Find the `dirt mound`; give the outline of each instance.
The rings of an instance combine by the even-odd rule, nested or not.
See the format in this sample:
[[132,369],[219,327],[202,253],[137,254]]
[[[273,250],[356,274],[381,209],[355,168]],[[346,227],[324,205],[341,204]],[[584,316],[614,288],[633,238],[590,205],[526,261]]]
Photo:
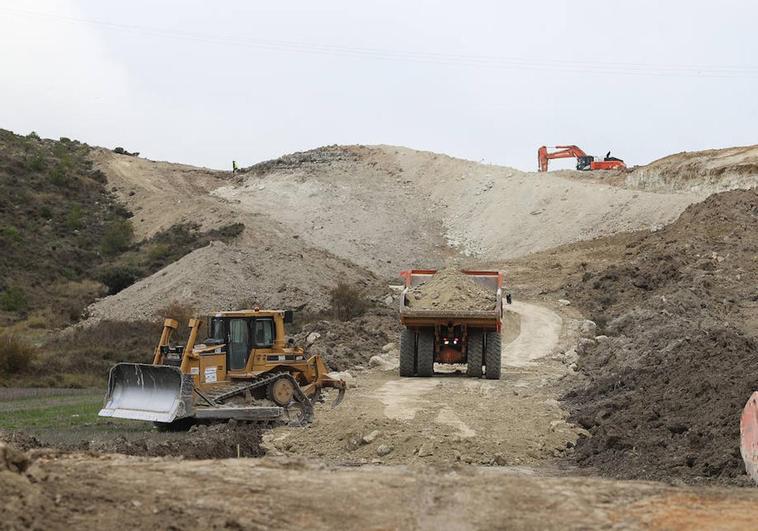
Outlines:
[[571,300],[600,325],[598,340],[584,340],[579,346],[579,371],[587,377],[586,383],[566,395],[574,411],[572,419],[589,430],[592,436],[578,443],[576,457],[580,464],[592,466],[607,474],[627,478],[744,481],[745,476],[739,450],[739,413],[752,392],[758,388],[752,368],[758,364],[758,259],[758,191],[728,191],[688,208],[675,223],[658,232],[640,236],[629,243],[627,261],[595,270],[589,267],[577,274],[566,288]]
[[101,300],[89,307],[92,320],[152,320],[170,303],[174,302],[194,308],[202,315],[210,311],[253,307],[257,305],[268,308],[293,308],[319,311],[327,308],[329,299],[328,294],[340,281],[363,287],[376,280],[373,275],[322,251],[265,247],[260,251],[251,246],[230,246],[217,241],[193,252],[155,274],[138,282],[115,295]]
[[416,310],[447,310],[470,311],[487,311],[495,309],[497,299],[495,294],[491,291],[478,284],[458,269],[452,268],[446,268],[439,271],[429,280],[409,290],[407,298],[408,306]]
[[395,275],[399,267],[429,267],[457,254],[493,260],[520,256],[566,243],[590,239],[618,232],[652,228],[672,221],[686,206],[702,197],[692,194],[671,194],[642,192],[590,181],[578,181],[550,173],[539,174],[457,159],[444,155],[392,146],[337,146],[287,156],[256,166],[235,182],[216,188],[210,195],[225,200],[236,212],[269,216],[310,243],[385,276]]
[[716,192],[737,188],[748,188],[758,186],[758,146],[747,146],[691,152],[684,152],[668,156],[636,169],[626,176],[626,186],[648,190],[667,191],[680,190]]
[[22,473],[27,469],[30,463],[29,457],[21,451],[5,443],[0,442],[0,471],[8,471],[16,473]]
[[[364,315],[345,322],[334,320],[320,320],[305,324],[298,334],[294,336],[296,344],[306,346],[309,336],[315,339],[314,343],[308,348],[308,352],[321,354],[330,368],[337,371],[352,369],[358,366],[368,367],[369,360],[372,356],[382,354],[382,347],[399,339],[400,327],[397,310],[386,308],[377,308]],[[316,339],[313,335],[318,334]]]

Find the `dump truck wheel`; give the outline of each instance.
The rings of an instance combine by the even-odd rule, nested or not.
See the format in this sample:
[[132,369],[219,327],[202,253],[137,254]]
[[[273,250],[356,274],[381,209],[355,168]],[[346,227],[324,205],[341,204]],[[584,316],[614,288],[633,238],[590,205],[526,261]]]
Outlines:
[[417,375],[423,377],[428,377],[433,376],[434,369],[433,365],[434,361],[434,334],[433,329],[419,331],[418,339],[417,358]]
[[483,354],[483,335],[481,331],[473,331],[469,333],[468,340],[467,369],[467,375],[469,376],[478,378],[482,376]]
[[402,377],[410,377],[415,375],[415,335],[413,331],[405,327],[401,332],[400,337],[400,344],[399,375]]
[[279,378],[271,382],[267,387],[267,398],[279,406],[285,406],[291,403],[294,398],[295,390],[292,381],[287,378]]
[[501,334],[498,332],[490,332],[486,335],[485,362],[485,377],[488,379],[500,379],[501,373]]

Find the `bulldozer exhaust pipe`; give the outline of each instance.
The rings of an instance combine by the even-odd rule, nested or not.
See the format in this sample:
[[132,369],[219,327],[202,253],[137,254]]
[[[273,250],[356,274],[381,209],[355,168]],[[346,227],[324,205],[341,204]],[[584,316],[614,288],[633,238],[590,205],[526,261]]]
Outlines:
[[129,363],[120,363],[111,368],[109,373],[108,386],[104,407],[99,411],[99,416],[167,423],[186,417],[193,416],[193,381],[191,375],[183,375],[179,367],[170,366]]

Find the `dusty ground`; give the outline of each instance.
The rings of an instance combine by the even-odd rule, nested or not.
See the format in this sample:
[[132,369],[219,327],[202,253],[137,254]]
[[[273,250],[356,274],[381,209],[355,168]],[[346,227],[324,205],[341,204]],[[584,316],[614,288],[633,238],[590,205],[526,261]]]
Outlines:
[[190,462],[162,459],[75,455],[62,458],[42,455],[24,475],[0,471],[0,491],[6,511],[0,528],[79,529],[112,528],[124,525],[146,528],[197,529],[547,529],[653,528],[658,529],[749,529],[757,514],[758,493],[752,490],[678,489],[651,483],[620,482],[587,478],[554,477],[506,468],[455,466],[439,468],[395,466],[333,467],[298,459],[231,460]]
[[327,406],[321,408],[313,425],[303,430],[277,429],[263,437],[270,449],[288,455],[310,456],[333,463],[360,464],[369,462],[399,464],[407,463],[448,464],[459,462],[490,465],[530,465],[561,456],[566,449],[574,446],[579,429],[564,422],[567,415],[557,401],[560,391],[559,379],[569,371],[563,364],[550,358],[562,344],[570,344],[574,336],[573,328],[564,324],[561,316],[542,306],[518,302],[509,309],[521,317],[520,321],[508,318],[505,338],[516,337],[503,348],[504,378],[496,381],[467,378],[460,373],[440,375],[434,378],[398,378],[396,371],[356,373],[357,387],[351,390],[346,407],[331,409]]
[[[508,315],[505,337],[513,340],[502,350],[506,365],[503,380],[494,382],[453,376],[405,379],[377,371],[361,372],[344,405],[334,410],[322,409],[311,429],[278,428],[265,437],[271,454],[289,454],[257,459],[233,459],[206,461],[31,451],[32,463],[24,472],[0,471],[0,491],[4,515],[0,528],[110,528],[124,523],[145,528],[202,529],[213,528],[260,529],[305,527],[313,529],[593,529],[626,528],[682,529],[745,529],[758,517],[758,492],[752,489],[676,488],[649,482],[627,482],[575,476],[556,467],[557,457],[582,431],[565,423],[566,414],[555,399],[563,385],[560,377],[570,370],[550,357],[565,343],[576,339],[576,321],[541,304],[519,303],[511,307],[522,319]],[[375,453],[382,444],[393,448],[382,458]]]

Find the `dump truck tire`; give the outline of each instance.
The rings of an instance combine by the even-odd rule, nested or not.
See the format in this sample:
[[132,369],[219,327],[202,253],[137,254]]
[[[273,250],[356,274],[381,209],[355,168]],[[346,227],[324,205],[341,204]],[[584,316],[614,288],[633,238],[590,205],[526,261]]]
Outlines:
[[399,375],[402,377],[412,377],[415,373],[415,334],[412,330],[405,328],[401,331],[400,338],[400,348],[399,371]]
[[417,375],[421,377],[429,377],[433,376],[434,368],[433,369],[434,357],[434,334],[433,329],[419,331],[418,337],[417,360]]
[[482,376],[483,354],[483,333],[477,330],[469,333],[468,340],[467,369],[467,374],[468,376],[480,378]]
[[486,335],[485,362],[485,377],[488,379],[500,379],[501,373],[501,334],[498,332],[490,332]]

